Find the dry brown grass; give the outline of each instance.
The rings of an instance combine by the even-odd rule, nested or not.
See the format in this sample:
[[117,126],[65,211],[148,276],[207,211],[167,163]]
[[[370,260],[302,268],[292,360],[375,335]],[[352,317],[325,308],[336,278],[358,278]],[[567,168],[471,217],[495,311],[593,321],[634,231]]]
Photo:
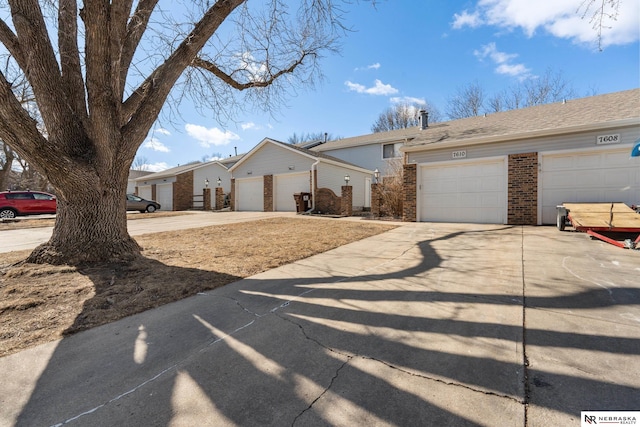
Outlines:
[[126,265],[98,265],[87,267],[56,266],[26,264],[12,265],[26,258],[30,251],[11,252],[3,255],[0,265],[0,356],[5,355],[73,333],[103,324],[208,290],[213,289],[249,276],[392,229],[394,225],[307,218],[280,218],[250,222],[136,236],[136,240],[143,248],[143,258]]

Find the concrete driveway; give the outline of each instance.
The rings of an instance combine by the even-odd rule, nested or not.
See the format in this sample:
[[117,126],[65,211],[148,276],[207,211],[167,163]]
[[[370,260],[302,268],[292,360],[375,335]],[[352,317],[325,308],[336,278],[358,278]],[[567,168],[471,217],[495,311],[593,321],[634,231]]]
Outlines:
[[559,232],[555,228],[423,223],[406,225],[389,232],[245,279],[225,287],[0,359],[0,426],[62,425],[93,426],[268,426],[382,425],[412,426],[579,426],[581,410],[639,410],[640,403],[640,252],[620,249],[585,237],[582,233]]

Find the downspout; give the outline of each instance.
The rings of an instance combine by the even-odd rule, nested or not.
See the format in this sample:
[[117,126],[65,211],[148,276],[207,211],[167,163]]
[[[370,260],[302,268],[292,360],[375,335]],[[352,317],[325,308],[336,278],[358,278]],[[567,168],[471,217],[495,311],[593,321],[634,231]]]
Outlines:
[[311,167],[311,188],[312,200],[311,209],[307,210],[304,214],[308,214],[314,211],[315,209],[316,193],[315,195],[316,188],[315,175],[316,177],[315,171],[317,170],[316,168],[320,161],[320,159],[318,159],[313,163]]

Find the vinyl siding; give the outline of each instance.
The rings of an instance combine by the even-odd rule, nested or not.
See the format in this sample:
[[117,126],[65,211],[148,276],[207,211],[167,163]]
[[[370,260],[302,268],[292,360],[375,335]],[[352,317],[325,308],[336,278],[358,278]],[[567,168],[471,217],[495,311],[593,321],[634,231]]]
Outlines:
[[218,164],[214,164],[194,170],[194,194],[202,194],[203,189],[205,186],[205,179],[209,179],[209,188],[213,188],[217,187],[217,180],[219,176],[222,182],[221,185],[225,193],[230,192],[231,188],[231,182],[230,184],[231,175],[227,169]]
[[382,175],[387,168],[387,160],[382,158],[382,144],[377,143],[377,144],[366,145],[354,147],[343,148],[332,150],[322,150],[323,154],[329,155],[339,159],[353,164],[363,168],[373,170],[378,169]]
[[365,178],[371,178],[371,175],[354,170],[340,167],[335,165],[324,163],[318,164],[318,188],[329,188],[337,195],[341,195],[342,187],[345,183],[344,177],[347,173],[350,177],[349,185],[353,187],[353,208],[362,208],[365,203],[365,192],[371,190],[366,188]]
[[[261,147],[232,171],[234,178],[244,178],[252,176],[257,176],[272,175],[284,173],[308,171],[316,160],[300,153],[290,150],[285,147],[279,147],[275,144],[269,143]],[[293,165],[293,170],[288,169]],[[251,170],[251,174],[247,173]]]
[[462,145],[440,149],[433,149],[426,151],[408,153],[408,163],[422,163],[446,161],[452,160],[452,152],[466,150],[466,159],[477,159],[505,155],[532,152],[540,152],[564,150],[581,149],[600,146],[596,145],[596,139],[597,135],[620,134],[622,141],[618,144],[611,144],[611,147],[633,143],[640,135],[640,125],[622,128],[573,134],[562,135],[509,142],[492,143],[475,145]]

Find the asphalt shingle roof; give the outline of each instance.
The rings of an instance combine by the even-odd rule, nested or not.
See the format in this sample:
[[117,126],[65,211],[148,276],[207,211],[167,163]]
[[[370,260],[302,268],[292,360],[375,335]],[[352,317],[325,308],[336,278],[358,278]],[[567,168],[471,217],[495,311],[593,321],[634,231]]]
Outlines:
[[365,135],[328,142],[313,148],[314,152],[379,143],[404,142],[406,147],[417,147],[442,142],[465,141],[488,138],[505,139],[511,138],[518,139],[537,133],[567,132],[581,128],[602,126],[607,123],[628,119],[637,119],[640,124],[640,88],[636,89],[542,105],[450,121],[430,124],[426,130],[415,127]]

